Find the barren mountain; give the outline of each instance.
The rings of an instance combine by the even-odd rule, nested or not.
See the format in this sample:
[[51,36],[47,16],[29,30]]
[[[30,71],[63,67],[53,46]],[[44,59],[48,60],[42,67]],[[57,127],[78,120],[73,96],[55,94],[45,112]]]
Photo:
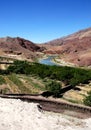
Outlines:
[[47,47],[46,48],[45,52],[44,50],[45,53],[54,54],[58,54],[60,55],[60,59],[61,58],[65,61],[66,61],[76,64],[80,66],[90,66],[91,64],[91,28],[87,28],[89,29],[82,30],[73,34],[66,36],[68,37],[63,37],[49,42],[44,44],[43,46]]
[[18,59],[27,59],[32,61],[33,59],[37,58],[40,54],[40,52],[44,52],[46,54],[58,54],[59,56],[59,60],[64,60],[66,62],[74,63],[75,65],[84,66],[91,66],[91,28],[88,28],[67,36],[42,44],[40,46],[28,40],[26,40],[22,38],[17,37],[15,38],[8,37],[4,38],[0,38],[0,55],[2,55],[12,57]]
[[41,47],[38,46],[32,42],[24,39],[22,38],[17,37],[15,38],[7,37],[5,38],[0,38],[0,55],[11,56],[13,57],[22,59],[23,58],[32,60],[37,57],[38,54],[36,53],[42,51]]

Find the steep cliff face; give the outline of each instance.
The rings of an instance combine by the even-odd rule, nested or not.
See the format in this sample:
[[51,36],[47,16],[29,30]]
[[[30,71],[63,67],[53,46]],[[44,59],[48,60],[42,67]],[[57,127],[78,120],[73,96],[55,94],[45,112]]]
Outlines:
[[66,37],[60,38],[56,40],[54,40],[44,44],[44,46],[45,46],[47,50],[44,51],[45,53],[58,54],[60,55],[60,57],[67,61],[74,63],[80,66],[86,66],[84,65],[88,66],[91,65],[91,28],[87,28],[89,29],[82,30],[73,34],[70,35]]

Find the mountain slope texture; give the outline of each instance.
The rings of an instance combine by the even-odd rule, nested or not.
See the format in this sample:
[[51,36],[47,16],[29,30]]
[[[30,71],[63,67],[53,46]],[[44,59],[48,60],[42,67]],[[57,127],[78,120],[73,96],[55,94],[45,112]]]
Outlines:
[[45,46],[46,47],[46,51],[45,49],[44,53],[51,54],[59,54],[60,58],[61,60],[61,58],[65,61],[73,63],[80,66],[90,66],[91,64],[91,28],[87,28],[89,29],[82,30],[73,34],[69,35],[65,37],[60,38],[46,43],[42,46]]
[[15,56],[19,58],[20,56],[21,60],[23,58],[32,60],[37,57],[37,52],[40,52],[41,50],[41,48],[32,42],[28,40],[26,40],[22,38],[17,37],[15,38],[8,37],[4,38],[0,38],[0,55],[2,55],[6,54],[6,56],[10,56],[9,55],[14,57]]

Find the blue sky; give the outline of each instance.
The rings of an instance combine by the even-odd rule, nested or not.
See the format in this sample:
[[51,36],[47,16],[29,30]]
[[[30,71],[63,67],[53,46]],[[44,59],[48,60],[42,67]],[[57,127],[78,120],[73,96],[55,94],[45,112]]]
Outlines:
[[0,37],[7,37],[5,36],[17,37],[17,36],[25,38],[37,43],[40,43],[52,40],[56,38],[61,38],[59,37],[65,36],[72,33],[85,28],[91,27],[91,0],[0,0]]

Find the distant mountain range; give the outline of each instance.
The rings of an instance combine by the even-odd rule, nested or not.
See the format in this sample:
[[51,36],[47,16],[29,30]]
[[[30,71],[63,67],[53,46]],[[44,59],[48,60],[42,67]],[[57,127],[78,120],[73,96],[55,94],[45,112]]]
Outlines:
[[80,66],[87,66],[91,65],[91,28],[87,28],[89,29],[85,29],[77,32],[73,34],[69,35],[68,36],[53,40],[47,43],[46,43],[42,45],[47,48],[46,49],[44,52],[48,54],[59,54],[60,60],[61,58],[64,59],[66,61],[71,62]]
[[17,56],[21,58],[30,59],[31,61],[40,55],[41,52],[45,54],[58,54],[60,59],[64,59],[62,60],[76,64],[80,66],[90,66],[91,64],[91,28],[89,28],[77,32],[73,34],[69,35],[68,36],[57,39],[51,41],[40,45],[38,44],[36,44],[28,40],[26,40],[22,38],[17,37],[15,38],[8,37],[2,38],[0,38],[0,55],[13,55]]

